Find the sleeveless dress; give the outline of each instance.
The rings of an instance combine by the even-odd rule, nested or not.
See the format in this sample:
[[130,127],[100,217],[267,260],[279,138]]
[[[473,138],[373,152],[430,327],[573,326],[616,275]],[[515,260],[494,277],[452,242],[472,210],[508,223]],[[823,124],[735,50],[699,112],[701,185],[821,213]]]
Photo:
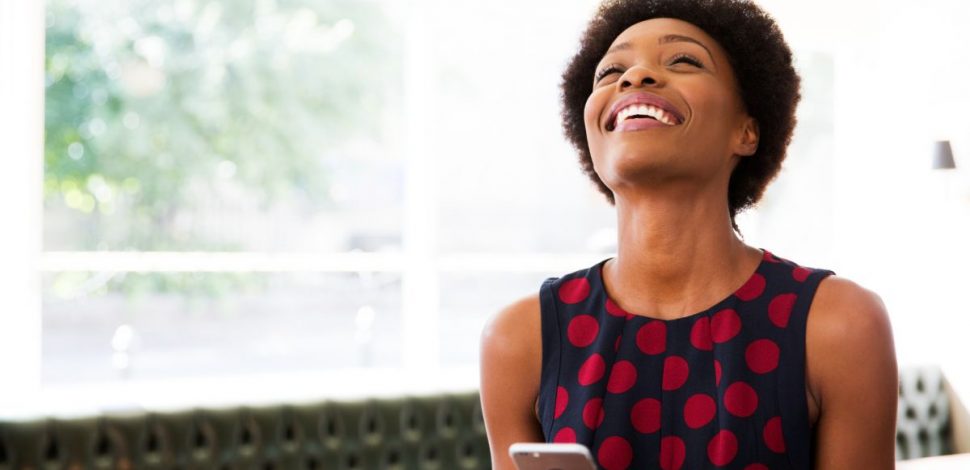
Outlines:
[[805,372],[805,338],[807,314],[819,282],[834,271],[801,266],[761,248],[763,256],[756,270],[740,288],[708,309],[682,318],[663,320],[625,312],[608,297],[601,277],[606,258],[592,267],[545,280],[540,288],[542,352],[542,366],[538,411],[546,442],[575,442],[586,445],[600,469],[723,469],[754,470],[811,469],[813,445],[808,418]]

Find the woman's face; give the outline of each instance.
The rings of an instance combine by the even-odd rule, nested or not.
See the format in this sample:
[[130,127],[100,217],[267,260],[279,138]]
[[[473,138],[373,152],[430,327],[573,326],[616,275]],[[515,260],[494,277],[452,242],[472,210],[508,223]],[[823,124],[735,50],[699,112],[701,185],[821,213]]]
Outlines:
[[[614,41],[595,69],[592,91],[585,105],[584,118],[588,142],[595,170],[604,183],[617,194],[629,189],[683,181],[709,182],[722,176],[725,185],[738,157],[753,154],[757,147],[757,124],[746,113],[736,88],[736,82],[726,54],[717,43],[702,30],[690,23],[672,18],[655,18],[638,23],[623,31]],[[661,108],[659,115],[652,107]]]

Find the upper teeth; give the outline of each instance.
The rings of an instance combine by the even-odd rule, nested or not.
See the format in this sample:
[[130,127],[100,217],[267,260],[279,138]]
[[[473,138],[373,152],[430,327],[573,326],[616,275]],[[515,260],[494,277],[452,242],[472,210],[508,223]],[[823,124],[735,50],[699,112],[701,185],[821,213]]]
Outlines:
[[648,115],[665,124],[670,125],[674,125],[675,121],[673,117],[669,115],[666,111],[654,106],[643,104],[633,104],[622,109],[618,112],[616,122],[619,123],[631,116],[636,115]]

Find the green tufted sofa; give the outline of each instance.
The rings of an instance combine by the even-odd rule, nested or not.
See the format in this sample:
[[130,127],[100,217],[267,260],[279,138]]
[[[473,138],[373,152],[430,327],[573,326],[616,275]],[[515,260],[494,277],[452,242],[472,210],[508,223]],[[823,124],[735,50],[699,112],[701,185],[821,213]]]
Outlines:
[[346,402],[326,401],[312,404],[188,410],[182,412],[115,414],[73,419],[46,419],[0,423],[0,470],[89,469],[282,469],[388,469],[489,469],[490,460],[478,393],[472,392],[431,396]]
[[[196,409],[177,412],[114,414],[68,419],[40,419],[24,421],[0,421],[0,470],[93,469],[307,469],[388,469],[457,470],[490,468],[490,455],[477,391],[439,395],[351,401],[323,401],[319,403],[221,409]],[[962,451],[954,442],[952,416],[960,405],[947,389],[942,371],[934,366],[900,370],[896,458],[902,460]]]

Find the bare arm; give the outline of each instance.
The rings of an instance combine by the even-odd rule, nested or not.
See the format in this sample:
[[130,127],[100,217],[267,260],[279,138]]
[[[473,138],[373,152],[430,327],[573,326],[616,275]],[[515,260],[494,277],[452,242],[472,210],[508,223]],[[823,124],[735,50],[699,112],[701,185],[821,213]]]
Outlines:
[[534,404],[539,392],[542,354],[540,308],[538,294],[521,299],[494,315],[482,331],[480,358],[480,390],[484,417],[494,470],[514,470],[515,466],[508,455],[508,447],[514,442],[544,442],[544,437],[534,413]]
[[884,303],[878,295],[846,279],[831,276],[820,284],[808,321],[807,347],[813,379],[819,394],[820,415],[817,426],[816,468],[830,470],[867,468],[890,470],[894,468],[896,416],[898,393],[898,373],[892,329]]

